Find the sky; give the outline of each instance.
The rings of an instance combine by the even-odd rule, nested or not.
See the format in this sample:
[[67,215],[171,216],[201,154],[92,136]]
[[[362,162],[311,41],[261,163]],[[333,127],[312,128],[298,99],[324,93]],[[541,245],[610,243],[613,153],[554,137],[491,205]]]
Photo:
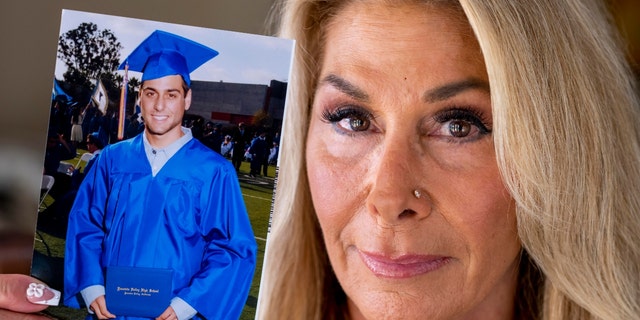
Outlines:
[[[191,80],[269,85],[271,80],[288,82],[289,72],[294,42],[292,40],[273,37],[169,23],[70,10],[63,10],[62,15],[59,35],[76,28],[83,22],[91,22],[97,25],[99,30],[109,29],[116,37],[123,47],[120,57],[121,62],[146,38],[155,30],[161,30],[173,33],[203,44],[219,52],[218,56],[207,62],[190,74]],[[55,70],[55,77],[61,81],[67,66],[57,58]],[[141,73],[129,71],[129,78],[134,77],[140,79]],[[118,71],[122,76],[125,71]]]

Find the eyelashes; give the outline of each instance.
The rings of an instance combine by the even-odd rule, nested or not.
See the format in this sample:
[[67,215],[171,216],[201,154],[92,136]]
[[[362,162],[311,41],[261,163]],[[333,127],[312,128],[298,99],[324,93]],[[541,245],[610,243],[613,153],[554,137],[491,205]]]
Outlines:
[[[439,111],[432,116],[428,126],[424,131],[430,137],[446,139],[451,142],[469,142],[480,138],[491,133],[491,121],[482,111],[472,107],[466,106],[452,106]],[[327,108],[322,111],[321,117],[324,122],[332,125],[338,134],[343,134],[352,135],[368,133],[368,131],[375,131],[374,116],[371,112],[359,106],[347,105],[333,109]]]
[[324,122],[332,124],[339,133],[347,133],[365,131],[370,128],[373,117],[372,113],[360,107],[354,106],[344,106],[333,110],[323,109],[321,117]]
[[476,109],[469,107],[453,107],[441,111],[435,114],[434,119],[437,123],[445,124],[449,122],[449,129],[452,130],[457,126],[466,124],[474,126],[478,130],[480,135],[491,134],[491,121],[484,114],[484,113]]
[[[471,107],[455,106],[439,111],[433,115],[433,122],[439,124],[444,124],[449,123],[449,128],[462,125],[469,125],[474,126],[478,130],[480,134],[487,134],[491,133],[491,120],[485,116],[483,112]],[[336,125],[341,124],[346,129],[356,131],[362,131],[366,130],[370,127],[374,117],[372,113],[361,107],[348,105],[339,107],[333,110],[327,108],[322,111],[321,117],[324,122]]]
[[322,111],[322,118],[327,122],[333,123],[338,122],[346,118],[354,117],[361,119],[367,118],[367,119],[371,118],[371,113],[361,108],[353,106],[347,106],[341,107],[333,111],[326,109]]

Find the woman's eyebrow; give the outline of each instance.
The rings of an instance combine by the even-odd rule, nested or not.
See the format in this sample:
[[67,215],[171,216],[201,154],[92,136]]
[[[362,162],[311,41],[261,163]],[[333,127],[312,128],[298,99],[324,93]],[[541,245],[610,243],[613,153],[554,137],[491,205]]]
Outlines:
[[[424,95],[424,100],[429,103],[432,103],[445,100],[467,90],[478,89],[489,93],[489,86],[488,82],[473,78],[465,80],[449,83],[439,87],[426,91]],[[321,83],[330,85],[347,95],[348,95],[357,100],[364,101],[369,101],[369,96],[364,91],[340,76],[334,74],[330,74],[322,79]]]
[[356,86],[345,79],[334,74],[330,74],[322,79],[321,84],[328,84],[334,87],[345,94],[357,100],[364,101],[368,101],[369,97],[364,91]]
[[467,90],[478,89],[489,93],[490,91],[489,83],[485,81],[473,78],[465,80],[449,83],[439,87],[426,91],[423,97],[425,102],[432,103],[445,100]]

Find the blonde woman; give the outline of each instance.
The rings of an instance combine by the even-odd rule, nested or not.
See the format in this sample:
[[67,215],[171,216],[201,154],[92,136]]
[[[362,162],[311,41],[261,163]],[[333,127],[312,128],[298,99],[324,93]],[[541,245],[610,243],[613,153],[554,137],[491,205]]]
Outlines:
[[634,81],[603,3],[593,0],[334,1],[295,0],[282,2],[280,35],[296,39],[298,48],[284,125],[278,184],[257,316],[261,319],[635,319],[640,315],[640,133],[636,124],[640,116]]

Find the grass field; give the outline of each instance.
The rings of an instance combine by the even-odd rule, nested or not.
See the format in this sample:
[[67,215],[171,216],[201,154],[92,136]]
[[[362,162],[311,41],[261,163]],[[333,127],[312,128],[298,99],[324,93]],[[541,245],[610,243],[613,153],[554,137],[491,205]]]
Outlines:
[[[249,162],[243,162],[238,176],[243,195],[258,247],[256,268],[248,297],[240,319],[245,320],[253,320],[255,317],[258,294],[267,234],[269,223],[269,218],[275,173],[275,166],[269,166],[267,177],[259,177],[253,178],[249,177]],[[64,253],[64,239],[53,232],[47,232],[47,228],[39,228],[36,237],[34,248],[36,252],[34,256],[34,266],[32,271],[35,277],[39,274],[59,273]],[[85,310],[80,310],[60,306],[47,308],[44,313],[53,318],[67,320],[83,319],[87,314]],[[50,263],[43,267],[41,263],[36,266],[35,256],[41,257]],[[49,281],[61,285],[61,279],[54,279]],[[51,205],[52,199],[47,197],[46,203]],[[75,164],[77,159],[68,161]],[[56,284],[48,283],[55,288]]]

